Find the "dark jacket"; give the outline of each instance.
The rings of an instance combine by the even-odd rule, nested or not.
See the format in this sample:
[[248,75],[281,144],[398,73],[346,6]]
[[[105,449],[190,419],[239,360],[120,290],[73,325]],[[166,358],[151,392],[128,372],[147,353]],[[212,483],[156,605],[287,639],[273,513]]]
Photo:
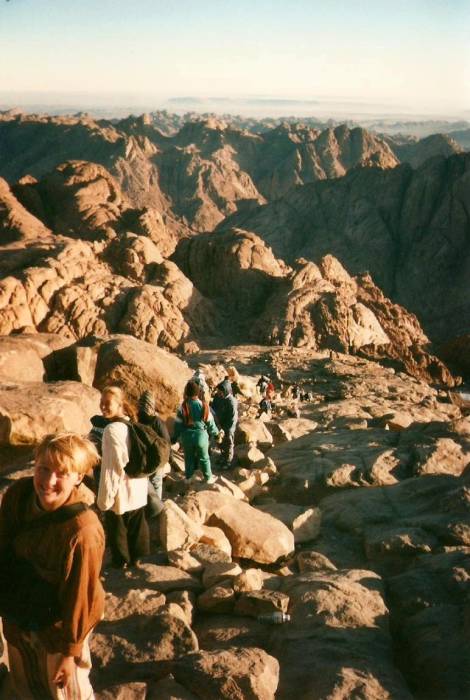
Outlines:
[[152,427],[156,434],[162,438],[169,443],[171,443],[171,439],[165,422],[156,414],[152,415],[139,411],[138,418],[139,422]]
[[214,398],[211,404],[214,411],[218,425],[226,432],[234,431],[236,427],[238,419],[238,403],[232,393],[232,389],[230,381],[226,380],[216,387],[222,391],[223,395],[222,397],[219,392]]

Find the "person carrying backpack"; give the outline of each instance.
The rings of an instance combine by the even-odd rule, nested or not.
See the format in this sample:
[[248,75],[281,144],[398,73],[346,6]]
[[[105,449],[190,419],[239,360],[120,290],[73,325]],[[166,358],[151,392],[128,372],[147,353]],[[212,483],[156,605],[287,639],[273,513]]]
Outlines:
[[[154,395],[151,391],[147,390],[140,396],[138,403],[138,419],[139,423],[150,426],[155,432],[158,435],[170,445],[171,441],[169,433],[166,424],[157,414]],[[149,504],[152,503],[152,514],[157,516],[163,507],[162,499],[163,489],[163,475],[168,464],[167,462],[158,467],[154,473],[149,478]]]
[[149,529],[145,514],[148,497],[148,475],[144,474],[138,478],[129,476],[125,469],[129,462],[131,447],[131,419],[136,417],[121,387],[109,386],[102,390],[100,406],[103,416],[110,422],[103,430],[101,472],[96,506],[105,513],[106,530],[114,568],[123,568],[136,565],[141,557],[149,554],[150,548]]
[[175,420],[173,442],[177,442],[181,436],[185,462],[185,473],[186,479],[191,479],[196,469],[200,467],[203,473],[206,483],[214,483],[215,479],[212,474],[209,452],[209,437],[218,438],[219,431],[215,423],[208,404],[200,399],[200,385],[191,379],[185,387],[184,400],[177,412]]
[[82,479],[99,459],[96,449],[90,441],[74,433],[47,434],[36,450],[33,477],[18,478],[6,491],[0,506],[0,613],[8,649],[9,675],[5,681],[8,688],[5,698],[93,698],[93,691],[89,679],[91,667],[89,637],[104,613],[104,592],[99,578],[105,546],[104,532],[97,516],[82,500]]
[[237,399],[233,396],[231,382],[227,379],[220,383],[217,387],[215,396],[212,402],[212,407],[215,413],[218,426],[224,431],[223,439],[221,445],[221,456],[220,465],[223,470],[230,469],[233,460],[234,452],[234,440],[235,432],[238,420],[238,406]]

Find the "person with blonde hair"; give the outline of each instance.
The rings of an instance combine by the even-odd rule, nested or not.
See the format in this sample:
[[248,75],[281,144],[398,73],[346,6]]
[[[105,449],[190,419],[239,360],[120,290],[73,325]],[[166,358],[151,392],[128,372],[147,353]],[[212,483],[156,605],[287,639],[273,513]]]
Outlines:
[[124,568],[137,565],[141,557],[149,554],[150,548],[149,529],[145,514],[148,496],[148,476],[134,478],[127,475],[125,468],[129,460],[130,441],[128,424],[130,419],[135,419],[135,411],[121,388],[115,385],[103,388],[100,405],[103,416],[110,422],[103,430],[101,471],[98,489],[97,504],[99,509],[105,512],[105,521],[108,543],[110,547],[113,567]]
[[104,532],[97,516],[83,501],[81,490],[82,479],[94,466],[99,458],[95,447],[90,441],[74,433],[47,434],[36,450],[33,477],[20,478],[6,491],[0,506],[0,614],[3,620],[3,632],[7,641],[10,693],[8,697],[24,700],[42,698],[93,698],[93,691],[89,679],[91,665],[88,641],[91,631],[102,617],[104,609],[104,593],[99,579],[105,544]]

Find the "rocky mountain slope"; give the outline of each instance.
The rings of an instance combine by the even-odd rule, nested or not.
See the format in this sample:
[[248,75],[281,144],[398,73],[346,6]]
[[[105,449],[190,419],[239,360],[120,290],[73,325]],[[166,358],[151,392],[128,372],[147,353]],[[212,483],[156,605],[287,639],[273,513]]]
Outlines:
[[[291,698],[429,700],[464,697],[470,681],[468,668],[469,488],[470,423],[444,393],[406,375],[361,358],[302,349],[248,346],[201,352],[192,362],[203,366],[212,385],[223,377],[228,364],[234,364],[241,375],[240,421],[236,435],[236,464],[209,487],[197,478],[188,485],[178,465],[165,479],[166,506],[157,520],[151,520],[152,552],[136,569],[113,571],[105,560],[106,613],[92,636],[93,679],[97,700],[116,698],[200,700],[287,700]],[[190,368],[173,354],[126,336],[65,347],[60,337],[45,335],[0,339],[0,360],[15,353],[15,367],[37,367],[38,376],[0,383],[0,493],[14,480],[31,472],[30,451],[50,428],[86,431],[90,416],[98,411],[99,387],[110,381],[122,381],[135,398],[144,387],[153,386],[164,415],[172,415]],[[262,371],[275,377],[277,410],[266,421],[257,417],[256,379]],[[290,392],[293,383],[312,396],[309,401],[294,400]],[[269,617],[284,612],[291,616],[284,624],[270,624]],[[58,381],[54,367],[77,374]],[[0,682],[8,683],[0,666]]]
[[174,250],[177,235],[153,209],[135,210],[115,179],[100,165],[71,160],[40,180],[24,179],[11,191],[3,181],[0,223],[5,233],[0,269],[0,334],[35,332],[56,333],[81,341],[91,335],[106,338],[115,333],[126,333],[168,349],[184,351],[192,344],[257,341],[270,343],[359,353],[385,361],[426,380],[453,386],[454,380],[444,365],[429,352],[429,343],[416,318],[385,298],[369,277],[352,279],[336,259],[326,255],[318,266],[305,262],[289,268],[259,237],[238,229],[182,238]]
[[408,164],[389,170],[369,168],[356,170],[339,179],[322,181],[297,188],[281,199],[244,214],[233,215],[219,226],[220,232],[237,227],[256,234],[270,246],[275,254],[291,264],[299,256],[316,262],[328,252],[338,258],[352,274],[369,272],[384,293],[416,314],[427,332],[434,339],[447,340],[468,330],[469,308],[468,283],[470,272],[469,218],[470,204],[470,158],[467,154],[433,158],[414,171]]
[[227,215],[234,212],[244,202],[260,203],[283,194],[294,185],[331,177],[339,177],[355,166],[395,167],[398,161],[385,141],[358,127],[351,130],[344,126],[320,130],[298,124],[284,124],[259,135],[235,128],[213,118],[185,123],[177,133],[166,137],[153,125],[150,117],[128,118],[117,122],[95,121],[88,117],[54,117],[6,113],[0,116],[0,141],[2,148],[0,175],[12,184],[24,176],[42,177],[67,160],[91,161],[105,166],[117,180],[134,207],[152,206],[160,212],[171,212],[184,223],[199,231],[211,230]]

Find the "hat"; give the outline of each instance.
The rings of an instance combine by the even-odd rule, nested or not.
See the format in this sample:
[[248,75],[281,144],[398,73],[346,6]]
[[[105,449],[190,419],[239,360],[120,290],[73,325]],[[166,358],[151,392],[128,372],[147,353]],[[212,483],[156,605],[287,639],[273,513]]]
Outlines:
[[155,398],[152,392],[147,389],[140,397],[138,403],[138,408],[143,412],[148,415],[154,415],[156,410],[155,403]]

